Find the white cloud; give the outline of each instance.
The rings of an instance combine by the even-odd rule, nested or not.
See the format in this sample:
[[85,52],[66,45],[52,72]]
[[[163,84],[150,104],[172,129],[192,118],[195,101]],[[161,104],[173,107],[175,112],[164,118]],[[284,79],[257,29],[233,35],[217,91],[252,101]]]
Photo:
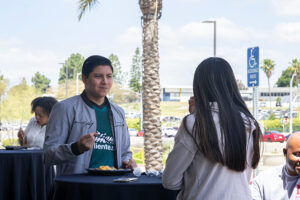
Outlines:
[[300,16],[300,11],[299,13],[300,5],[300,1],[298,0],[270,0],[271,3],[275,9],[275,11],[278,15],[283,16]]
[[[213,20],[217,21],[216,22],[216,27],[217,39],[228,40],[241,40],[245,41],[251,39],[255,39],[259,38],[262,39],[267,38],[266,33],[265,35],[262,31],[256,30],[250,27],[242,27],[225,18],[218,18]],[[213,25],[213,24],[204,23],[201,21],[199,22],[190,22],[183,26],[178,28],[177,33],[179,38],[185,38],[190,40],[193,39],[206,39],[212,36],[214,30]]]
[[[210,56],[212,56],[213,50],[211,38],[213,34],[213,25],[200,22],[195,22],[193,21],[178,27],[172,27],[166,24],[160,24],[159,29],[160,74],[161,82],[162,85],[192,85],[194,72],[199,63],[204,59]],[[264,41],[270,38],[265,32],[255,30],[251,27],[241,26],[225,18],[217,18],[217,40],[222,41],[222,44],[217,44],[217,55],[224,58],[229,61],[232,66],[236,76],[246,84],[246,50],[249,43],[255,43],[258,41]],[[140,42],[140,29],[137,27],[130,27],[116,38],[117,50],[116,54],[118,55],[122,65],[130,65],[133,52],[128,53],[128,49],[135,47],[134,45]],[[264,79],[261,79],[261,84],[265,85],[266,83]]]
[[128,28],[125,32],[118,35],[115,40],[118,44],[122,44],[124,45],[128,44],[138,46],[140,41],[142,40],[142,36],[141,28],[139,28],[135,26]]
[[279,39],[290,42],[300,42],[300,22],[284,22],[279,24],[275,27],[275,31],[279,38]]
[[208,0],[181,0],[179,1],[186,2],[199,3],[206,1]]
[[19,48],[12,47],[6,52],[4,48],[0,50],[0,61],[1,59],[0,71],[4,76],[10,80],[10,84],[11,86],[19,83],[22,77],[26,78],[28,83],[31,84],[31,79],[36,72],[38,71],[43,74],[50,79],[52,85],[57,85],[58,76],[59,68],[62,67],[58,65],[59,61],[63,60],[63,58],[59,56],[54,52],[50,51],[34,50],[35,51]]
[[10,38],[0,38],[0,46],[9,46],[13,45],[13,46],[17,45],[21,45],[23,43],[22,41],[18,39],[13,37],[8,37]]

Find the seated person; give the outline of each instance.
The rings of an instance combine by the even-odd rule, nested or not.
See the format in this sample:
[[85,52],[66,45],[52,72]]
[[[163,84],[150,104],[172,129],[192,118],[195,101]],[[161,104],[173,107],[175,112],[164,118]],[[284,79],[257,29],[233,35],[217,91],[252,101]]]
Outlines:
[[45,136],[46,126],[47,125],[49,116],[53,106],[57,103],[56,99],[52,97],[39,97],[34,99],[31,103],[32,110],[30,111],[35,113],[35,117],[31,118],[24,132],[21,127],[18,133],[18,136],[19,142],[21,146],[34,147],[43,148],[44,140]]
[[283,150],[284,156],[286,157],[286,161],[285,165],[274,168],[275,169],[265,171],[261,173],[254,179],[252,187],[252,196],[253,200],[275,200],[296,199],[300,199],[300,153],[300,133],[293,133],[289,138],[285,148]]

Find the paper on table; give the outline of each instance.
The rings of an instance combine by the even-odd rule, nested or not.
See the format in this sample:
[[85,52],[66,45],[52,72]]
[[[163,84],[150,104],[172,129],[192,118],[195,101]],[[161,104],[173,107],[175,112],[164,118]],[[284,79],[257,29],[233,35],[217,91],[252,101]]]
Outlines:
[[113,180],[115,181],[114,182],[124,183],[136,181],[138,179],[136,178],[118,178]]

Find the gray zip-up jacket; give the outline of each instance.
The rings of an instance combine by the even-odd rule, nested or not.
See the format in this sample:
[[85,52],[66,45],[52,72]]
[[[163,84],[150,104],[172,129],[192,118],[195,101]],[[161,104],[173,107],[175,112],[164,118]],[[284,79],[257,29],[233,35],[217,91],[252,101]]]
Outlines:
[[[52,109],[47,126],[46,130],[44,148],[44,157],[46,165],[57,165],[57,176],[65,174],[85,173],[87,168],[89,167],[90,160],[92,153],[92,149],[79,155],[74,151],[74,143],[78,142],[81,137],[82,136],[89,133],[96,132],[97,128],[97,123],[95,110],[93,109],[83,93],[83,94],[69,98],[58,103]],[[132,158],[132,153],[130,150],[130,139],[123,109],[109,101],[108,108],[109,106],[109,113],[115,145],[115,166],[119,168],[121,167],[123,161],[127,161]]]

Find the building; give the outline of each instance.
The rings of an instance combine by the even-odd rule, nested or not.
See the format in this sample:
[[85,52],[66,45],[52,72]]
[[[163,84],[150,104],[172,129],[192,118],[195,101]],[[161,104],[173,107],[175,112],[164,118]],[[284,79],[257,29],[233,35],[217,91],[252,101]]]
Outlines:
[[173,101],[186,102],[189,100],[190,96],[193,96],[193,88],[190,86],[165,86],[161,88],[161,101]]
[[[190,86],[163,86],[161,89],[161,101],[175,101],[186,102],[189,100],[190,96],[193,96],[193,88]],[[290,89],[289,87],[276,87],[274,88],[270,88],[271,92],[271,102],[275,103],[278,97],[280,97],[282,103],[289,103]],[[270,97],[269,89],[267,88],[258,88],[258,100],[261,102],[265,102],[270,101],[269,95]],[[253,90],[252,88],[248,88],[248,89],[240,91],[241,95],[245,101],[252,101],[253,94]],[[299,101],[300,103],[300,88],[294,88],[296,87],[292,88],[293,97],[293,101],[297,102]]]

